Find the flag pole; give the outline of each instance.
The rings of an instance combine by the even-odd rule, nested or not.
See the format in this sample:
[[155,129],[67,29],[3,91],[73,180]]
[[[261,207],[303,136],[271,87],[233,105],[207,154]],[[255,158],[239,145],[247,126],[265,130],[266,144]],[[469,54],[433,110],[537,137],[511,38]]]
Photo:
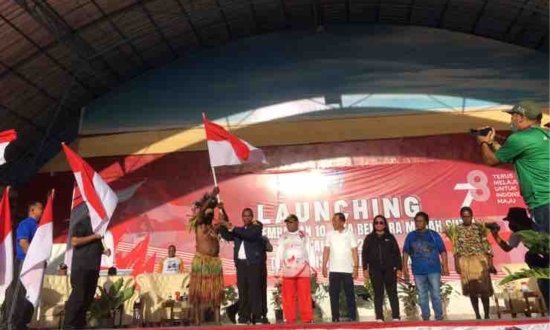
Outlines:
[[217,178],[215,170],[215,168],[211,166],[211,169],[213,177],[214,185],[217,186],[218,186]]
[[[217,187],[218,185],[217,177],[216,174],[215,169],[212,165],[211,167],[211,171],[214,183],[214,186]],[[207,119],[206,115],[203,111],[202,116],[204,126]],[[221,202],[221,199],[218,193],[217,198],[218,202]],[[205,134],[206,132],[206,125],[205,127]],[[208,142],[207,143],[207,150],[208,148]],[[208,141],[209,140],[207,138],[206,141]]]

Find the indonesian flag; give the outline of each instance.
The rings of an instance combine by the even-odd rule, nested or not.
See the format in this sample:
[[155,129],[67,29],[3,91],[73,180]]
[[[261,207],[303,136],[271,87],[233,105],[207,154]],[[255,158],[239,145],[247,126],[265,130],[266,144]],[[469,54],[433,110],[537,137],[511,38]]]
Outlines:
[[0,131],[0,166],[6,163],[5,156],[5,152],[6,148],[11,142],[12,141],[16,139],[17,137],[16,131],[12,129],[4,131]]
[[118,198],[116,194],[107,184],[95,170],[78,155],[63,143],[63,149],[66,155],[69,164],[72,170],[82,198],[85,202],[89,212],[92,228],[94,232],[99,234],[104,235],[110,220],[118,202]]
[[261,150],[251,145],[245,141],[227,132],[223,127],[208,120],[205,114],[203,114],[203,121],[206,133],[207,143],[211,166],[214,167],[230,165],[237,165],[251,163],[266,163],[265,155]]
[[[85,201],[83,199],[77,186],[74,186],[73,191],[73,196],[69,221],[69,227],[64,262],[70,271],[72,267],[72,256],[73,250],[70,238],[74,228],[79,222],[84,221],[90,216],[88,208]],[[145,182],[145,179],[124,189],[115,192],[118,199],[118,203],[123,203],[131,199]],[[114,246],[106,246],[106,248],[111,248],[111,258],[113,265],[116,265],[115,255],[116,253]]]
[[[0,286],[4,290],[11,282],[13,278],[13,266],[14,260],[13,242],[10,205],[9,200],[9,186],[4,189],[4,191],[0,203]],[[3,291],[0,295],[3,296]]]
[[26,291],[26,299],[36,308],[38,303],[47,261],[51,254],[53,243],[53,209],[54,189],[49,196],[37,230],[30,244],[21,269],[20,280]]

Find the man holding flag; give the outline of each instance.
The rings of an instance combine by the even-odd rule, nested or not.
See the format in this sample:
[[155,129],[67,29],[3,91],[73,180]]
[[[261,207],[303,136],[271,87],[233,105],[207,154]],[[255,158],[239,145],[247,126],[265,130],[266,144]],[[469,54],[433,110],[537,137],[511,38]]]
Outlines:
[[37,308],[47,261],[50,257],[53,244],[53,204],[54,192],[53,189],[49,196],[42,216],[31,243],[29,244],[26,257],[23,263],[20,274],[20,281],[24,289],[24,300],[17,303],[17,315],[22,316],[17,318],[18,323],[14,324],[15,329],[26,329],[32,318],[33,312]]
[[86,325],[86,313],[93,300],[97,285],[102,254],[110,255],[110,250],[104,250],[101,240],[103,236],[93,232],[90,219],[89,217],[75,225],[71,234],[71,243],[73,247],[72,267],[70,280],[72,289],[67,305],[66,311],[65,328],[84,328]]
[[16,233],[16,261],[15,265],[16,277],[18,276],[22,265],[32,240],[35,234],[38,227],[38,223],[43,213],[43,203],[35,201],[28,204],[28,217],[20,221],[17,228]]
[[218,229],[212,223],[214,216],[214,211],[217,206],[217,197],[219,190],[216,186],[211,193],[207,194],[199,201],[195,203],[194,215],[190,220],[190,229],[195,230],[196,250],[191,266],[189,292],[189,302],[193,308],[194,322],[198,325],[204,319],[204,315],[207,310],[213,310],[216,324],[220,322],[220,307],[224,296],[223,275],[222,263],[219,257],[219,246]]
[[71,266],[71,283],[72,291],[67,304],[65,323],[65,328],[84,328],[86,324],[86,313],[92,302],[96,290],[100,267],[102,254],[110,255],[111,251],[104,248],[102,240],[118,201],[116,194],[96,171],[77,154],[64,144],[62,146],[74,175],[79,191],[87,209],[89,216],[74,224],[69,235],[73,251]]
[[29,204],[28,212],[29,217],[21,221],[18,227],[17,232],[16,256],[18,262],[16,265],[16,275],[8,288],[5,295],[11,299],[6,299],[6,305],[3,313],[8,313],[4,320],[4,325],[9,329],[27,329],[27,325],[31,321],[34,310],[37,307],[46,263],[50,256],[53,243],[53,227],[52,223],[53,219],[52,209],[53,191],[50,195],[45,210],[41,202],[33,202]]

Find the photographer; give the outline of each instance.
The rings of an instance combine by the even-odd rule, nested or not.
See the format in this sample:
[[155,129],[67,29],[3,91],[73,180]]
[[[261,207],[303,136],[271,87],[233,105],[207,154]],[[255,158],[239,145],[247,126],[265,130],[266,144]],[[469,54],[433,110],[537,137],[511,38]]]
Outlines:
[[[508,252],[515,248],[517,248],[521,242],[521,239],[517,232],[528,230],[534,230],[536,226],[528,215],[526,209],[517,207],[513,207],[509,209],[507,216],[503,220],[509,222],[508,227],[512,232],[507,242],[499,234],[500,226],[494,223],[486,225],[489,228],[493,237],[501,249]],[[532,269],[535,268],[543,268],[548,267],[549,261],[549,255],[541,255],[527,251],[524,258],[525,263]],[[544,298],[545,304],[549,307],[550,296],[549,298],[550,291],[549,280],[547,279],[538,279],[537,282],[539,288]]]
[[550,189],[549,185],[550,179],[550,132],[540,127],[540,121],[542,114],[540,108],[534,102],[524,101],[516,105],[508,112],[511,116],[511,128],[513,132],[502,146],[494,141],[495,131],[491,128],[487,135],[478,134],[477,139],[480,145],[482,158],[485,164],[493,166],[503,163],[513,163],[515,168],[520,186],[521,194],[530,211],[538,231],[549,232],[550,224]]

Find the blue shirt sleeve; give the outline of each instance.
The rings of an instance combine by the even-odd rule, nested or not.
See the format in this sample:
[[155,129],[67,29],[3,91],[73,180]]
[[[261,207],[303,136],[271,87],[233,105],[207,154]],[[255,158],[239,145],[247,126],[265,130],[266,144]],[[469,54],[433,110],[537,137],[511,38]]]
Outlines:
[[21,222],[17,228],[16,233],[16,240],[18,241],[22,239],[26,239],[29,240],[31,236],[31,225],[27,220],[26,222],[25,220]]
[[438,233],[434,231],[435,232],[431,232],[434,234],[437,250],[438,248],[439,253],[443,253],[446,252],[446,249],[443,241],[441,237]]
[[412,237],[412,233],[409,233],[406,237],[403,247],[403,252],[409,254],[407,255],[411,255],[410,250],[411,252],[411,243],[410,241],[412,240],[411,235]]

